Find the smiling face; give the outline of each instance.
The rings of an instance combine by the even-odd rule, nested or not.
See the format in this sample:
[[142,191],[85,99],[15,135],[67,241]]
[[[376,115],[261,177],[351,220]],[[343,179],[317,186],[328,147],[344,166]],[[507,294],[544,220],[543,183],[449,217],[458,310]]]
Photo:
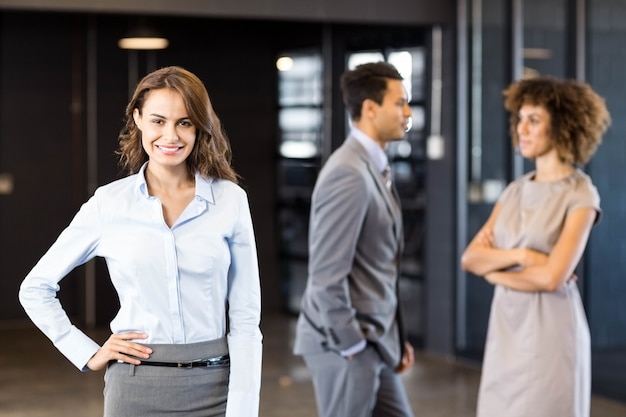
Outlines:
[[525,104],[519,109],[519,119],[516,130],[518,136],[520,153],[524,158],[535,159],[551,152],[556,152],[551,137],[551,116],[544,106]]
[[169,169],[178,168],[186,168],[185,161],[192,151],[195,143],[196,135],[196,129],[189,118],[185,103],[182,96],[173,89],[164,88],[150,91],[141,110],[137,109],[133,110],[133,117],[136,125],[141,132],[142,145],[149,158],[151,168],[158,166]]

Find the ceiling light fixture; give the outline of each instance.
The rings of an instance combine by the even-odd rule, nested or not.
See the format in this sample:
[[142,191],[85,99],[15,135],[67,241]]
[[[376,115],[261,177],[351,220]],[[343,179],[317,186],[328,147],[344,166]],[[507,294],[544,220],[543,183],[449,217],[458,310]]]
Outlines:
[[158,50],[167,48],[169,44],[168,40],[149,27],[142,25],[140,25],[128,32],[129,33],[118,41],[118,45],[121,49],[138,50]]

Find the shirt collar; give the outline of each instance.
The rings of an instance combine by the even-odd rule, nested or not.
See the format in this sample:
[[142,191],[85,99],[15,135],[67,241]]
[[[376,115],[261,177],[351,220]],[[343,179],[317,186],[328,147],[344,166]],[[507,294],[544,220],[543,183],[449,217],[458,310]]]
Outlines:
[[147,160],[141,167],[136,177],[136,188],[140,194],[146,198],[150,197],[149,196],[147,188],[147,184],[145,178],[145,170],[147,166],[148,162]]
[[353,127],[351,129],[351,136],[355,138],[365,149],[368,154],[374,163],[379,172],[382,172],[388,164],[388,158],[386,152],[381,148],[379,144],[366,134],[362,131],[357,128]]
[[[213,179],[204,177],[198,172],[195,173],[195,195],[213,204],[215,203],[214,193],[212,187]],[[145,178],[145,170],[149,161],[146,161],[141,167],[137,174],[136,183],[136,188],[144,197],[148,198],[149,196],[147,188],[147,184]]]
[[213,190],[213,184],[215,180],[212,178],[207,178],[203,176],[198,172],[196,172],[195,177],[196,192],[196,196],[202,198],[208,202],[214,205],[215,201]]

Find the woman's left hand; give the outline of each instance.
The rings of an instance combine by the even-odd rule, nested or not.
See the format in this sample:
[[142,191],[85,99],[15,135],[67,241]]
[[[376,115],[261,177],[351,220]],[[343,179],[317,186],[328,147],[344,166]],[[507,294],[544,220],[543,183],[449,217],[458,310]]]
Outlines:
[[496,279],[497,275],[495,275],[499,272],[495,271],[493,272],[491,272],[484,275],[484,279],[489,283],[493,285],[495,285],[497,284]]

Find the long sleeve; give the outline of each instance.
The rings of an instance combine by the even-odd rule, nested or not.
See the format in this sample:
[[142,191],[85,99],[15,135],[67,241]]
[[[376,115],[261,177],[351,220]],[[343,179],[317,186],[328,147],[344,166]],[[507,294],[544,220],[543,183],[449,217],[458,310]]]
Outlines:
[[231,369],[226,417],[246,417],[258,415],[261,376],[262,354],[262,336],[259,328],[261,311],[259,274],[256,247],[252,222],[247,202],[245,198],[239,209],[239,219],[236,229],[230,242],[231,260],[231,265],[228,276],[229,286],[229,329],[228,341],[231,360]]
[[21,285],[19,293],[19,300],[28,315],[33,322],[52,342],[56,348],[78,368],[83,370],[88,360],[99,348],[98,344],[73,325],[57,298],[57,293],[60,288],[59,283],[71,270],[91,259],[99,237],[99,224],[97,220],[95,199],[93,198],[83,205],[70,224],[28,274]]

